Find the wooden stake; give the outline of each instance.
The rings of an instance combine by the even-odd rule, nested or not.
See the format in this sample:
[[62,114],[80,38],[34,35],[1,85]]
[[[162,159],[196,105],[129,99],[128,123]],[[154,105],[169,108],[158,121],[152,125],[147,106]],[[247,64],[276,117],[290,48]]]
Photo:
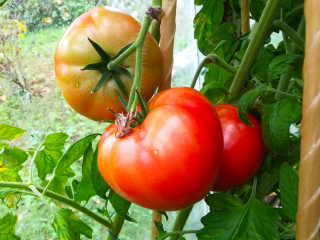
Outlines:
[[320,179],[319,175],[320,169],[320,78],[320,16],[320,7],[319,0],[305,0],[306,31],[306,39],[305,56],[303,70],[304,83],[303,102],[303,116],[301,124],[301,134],[302,138],[301,147],[301,157],[299,169],[299,179],[298,212],[296,216],[297,223],[296,240],[319,240],[320,214]]

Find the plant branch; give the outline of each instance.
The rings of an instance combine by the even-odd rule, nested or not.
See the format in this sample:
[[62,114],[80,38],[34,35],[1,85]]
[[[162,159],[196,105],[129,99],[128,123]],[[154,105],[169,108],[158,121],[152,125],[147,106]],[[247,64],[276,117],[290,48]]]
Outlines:
[[295,31],[286,23],[280,20],[276,20],[275,22],[274,20],[274,25],[278,28],[286,35],[303,51],[305,51],[305,42],[303,38]]
[[[172,227],[171,231],[173,232],[182,231],[191,212],[194,206],[195,205],[190,206],[190,207],[183,210],[179,211],[175,219],[175,221]],[[174,235],[170,237],[169,240],[177,240],[179,237],[179,235]]]
[[[160,29],[161,21],[153,20],[149,29],[149,31],[151,34],[159,44],[160,41],[160,36],[161,38]],[[152,3],[153,6],[157,7],[161,7],[162,5],[162,0],[153,0]]]
[[251,71],[256,61],[259,52],[263,46],[268,36],[270,31],[270,27],[271,27],[276,15],[280,8],[283,0],[274,0],[272,1],[268,1],[259,21],[256,29],[249,44],[248,48],[240,65],[232,85],[230,89],[230,93],[232,97],[236,96],[241,90],[246,81],[247,81]]
[[35,159],[38,153],[43,145],[42,143],[36,151],[35,151],[29,167],[29,175],[28,182],[29,184],[33,184],[33,171]]
[[[76,209],[81,212],[88,216],[97,222],[98,222],[112,231],[114,227],[108,220],[95,213],[78,203],[70,199],[58,194],[48,190],[44,195],[53,199],[61,202],[68,205],[73,208]],[[21,189],[30,190],[30,188],[28,184],[19,182],[4,182],[0,181],[0,187],[15,188]],[[38,191],[43,193],[44,189],[44,188],[37,186],[35,186]]]
[[[118,214],[116,213],[114,217],[113,224],[113,230],[108,230],[110,231],[108,235],[107,240],[115,240],[114,236],[115,237],[118,237],[119,235],[125,220],[125,219]],[[131,202],[127,202],[126,206],[124,208],[125,213],[127,213],[131,205]]]
[[232,66],[221,59],[216,55],[214,54],[210,54],[206,56],[206,57],[200,64],[195,74],[191,84],[190,87],[193,88],[194,88],[197,80],[201,71],[205,64],[209,64],[212,63],[224,69],[233,75],[236,75],[237,71],[237,69]]

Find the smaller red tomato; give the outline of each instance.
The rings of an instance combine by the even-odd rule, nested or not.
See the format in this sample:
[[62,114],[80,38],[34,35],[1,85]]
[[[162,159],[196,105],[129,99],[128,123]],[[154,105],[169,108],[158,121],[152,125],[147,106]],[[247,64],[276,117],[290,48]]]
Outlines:
[[265,154],[266,148],[264,141],[260,122],[251,115],[252,114],[247,113],[248,118],[254,127],[251,127],[243,123],[239,118],[237,112],[238,107],[227,104],[221,104],[216,107],[216,110],[219,116],[222,127],[224,142],[224,147],[219,174],[212,190],[215,191],[224,192],[238,187],[248,182],[255,174],[259,170]]

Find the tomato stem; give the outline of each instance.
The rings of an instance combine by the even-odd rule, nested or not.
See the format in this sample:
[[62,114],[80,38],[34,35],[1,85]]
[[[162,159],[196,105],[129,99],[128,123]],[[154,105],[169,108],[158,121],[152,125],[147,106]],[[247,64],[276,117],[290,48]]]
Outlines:
[[[109,231],[112,233],[110,234],[109,232],[107,239],[108,240],[115,240],[114,236],[115,237],[118,237],[119,235],[125,220],[125,219],[118,214],[116,213],[113,219],[113,223],[114,229]],[[131,205],[131,202],[127,202],[124,208],[125,213],[127,213]]]
[[200,73],[205,64],[209,64],[211,63],[215,64],[220,67],[224,69],[233,75],[236,75],[237,71],[238,70],[221,59],[215,54],[210,54],[206,56],[206,57],[200,64],[195,74],[191,84],[190,87],[193,88],[194,88]]
[[257,25],[256,29],[249,44],[248,48],[240,65],[232,85],[230,89],[230,93],[232,97],[236,96],[241,90],[243,86],[246,82],[255,63],[259,52],[264,45],[265,41],[268,36],[270,32],[270,28],[281,6],[283,0],[274,0],[272,1],[268,1],[266,6]]
[[[108,220],[93,212],[87,208],[76,202],[68,198],[54,192],[48,190],[44,195],[53,199],[68,205],[73,208],[76,209],[81,212],[88,216],[97,222],[98,222],[112,231],[114,227]],[[0,187],[3,188],[16,188],[21,189],[30,190],[30,188],[29,184],[20,182],[4,182],[0,181]],[[44,188],[43,188],[39,186],[35,186],[35,187],[40,193],[44,191]]]
[[[160,37],[161,37],[160,33],[160,29],[161,21],[153,20],[149,29],[149,31],[151,34],[159,44],[160,41]],[[153,0],[152,2],[152,6],[154,6],[161,7],[162,5],[162,0]]]
[[[176,215],[175,221],[171,230],[173,232],[179,231],[183,230],[183,229],[190,214],[194,206],[195,205],[193,205],[188,208],[182,210],[178,212],[177,217]],[[174,235],[170,237],[169,240],[177,240],[179,237],[179,235]]]

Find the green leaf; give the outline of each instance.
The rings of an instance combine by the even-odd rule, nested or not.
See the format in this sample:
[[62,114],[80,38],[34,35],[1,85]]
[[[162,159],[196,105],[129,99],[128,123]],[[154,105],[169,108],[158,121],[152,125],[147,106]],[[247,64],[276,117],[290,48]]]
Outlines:
[[236,12],[239,16],[241,13],[241,8],[240,1],[238,0],[229,0],[231,6],[234,12]]
[[254,198],[252,198],[248,203],[244,205],[241,199],[229,194],[217,193],[208,196],[205,200],[210,208],[210,213],[201,219],[201,221],[204,226],[197,234],[198,240],[231,240],[235,239],[252,240],[262,240],[266,239],[273,240],[278,240],[279,238],[276,222],[280,221],[280,218],[276,211],[267,203],[261,202]]
[[2,166],[3,167],[11,167],[18,166],[24,163],[28,158],[28,154],[24,151],[16,147],[11,147],[13,148],[5,148],[2,154],[1,153],[0,163]]
[[[50,182],[50,186],[49,184],[48,190],[58,193],[58,194],[66,196],[65,187],[67,182],[70,177],[74,177],[75,175],[74,171],[69,167],[67,167],[63,172],[58,175],[55,175],[51,181]],[[44,187],[49,183],[47,182],[49,181],[45,180],[43,181],[42,182],[42,186]]]
[[258,22],[266,5],[266,0],[250,0],[249,3],[250,12],[253,18],[256,22]]
[[72,182],[68,181],[65,187],[65,191],[70,199],[74,199],[74,194],[77,190],[79,185],[79,181],[75,179],[73,179]]
[[76,240],[80,239],[80,234],[81,234],[91,239],[93,230],[86,224],[83,221],[76,217],[74,213],[69,209],[61,208],[59,211],[55,212],[54,216],[54,220],[52,224],[53,227],[57,235],[59,240]]
[[64,133],[53,133],[55,134],[50,134],[46,136],[45,142],[42,145],[44,148],[38,152],[38,153],[35,159],[35,163],[38,173],[38,175],[41,180],[45,180],[47,174],[52,174],[53,171],[57,164],[59,159],[62,155],[62,151],[64,148],[64,142],[68,137],[68,135]]
[[292,168],[289,164],[285,162],[281,165],[280,172],[280,180],[279,182],[281,195],[281,199],[282,207],[285,213],[292,221],[296,221],[296,215],[298,207],[298,191],[299,177],[298,175]]
[[290,155],[289,148],[291,140],[290,139],[290,133],[289,129],[291,124],[299,122],[301,118],[302,114],[302,108],[301,103],[297,100],[293,98],[287,98],[276,103],[263,107],[262,112],[262,126],[264,139],[267,146],[273,151],[281,155]]
[[110,77],[112,75],[111,71],[107,71],[103,72],[103,73],[99,81],[92,91],[91,90],[91,95],[100,89]]
[[112,76],[117,84],[117,85],[121,91],[125,96],[127,98],[129,98],[129,96],[124,84],[123,83],[117,72],[112,71]]
[[240,187],[236,189],[236,194],[240,196],[241,195],[244,193],[245,193],[252,189],[252,186],[248,185],[244,185],[240,186]]
[[205,0],[194,0],[194,5],[203,5]]
[[167,222],[169,219],[169,218],[166,212],[164,211],[156,211],[159,213],[163,215],[164,216],[165,216]]
[[82,179],[75,193],[74,198],[75,201],[83,201],[88,202],[90,198],[96,194],[93,188],[91,178],[91,169],[93,158],[93,153],[92,144],[90,144],[84,154],[82,166]]
[[[18,138],[26,131],[21,129],[17,127],[12,126],[4,123],[0,124],[0,140],[10,140]],[[1,7],[1,3],[0,1],[0,5]]]
[[202,8],[195,17],[194,20],[194,38],[197,39],[198,46],[201,52],[206,55],[208,52],[205,45],[206,45],[205,40],[210,37],[214,33],[215,29],[216,26],[219,25],[223,17],[224,11],[223,0],[205,0]]
[[154,221],[154,223],[158,233],[158,237],[155,238],[155,240],[161,240],[165,239],[170,236],[171,236],[171,234],[166,232],[164,229],[163,224],[157,221]]
[[249,120],[248,118],[247,111],[248,105],[254,100],[258,97],[263,94],[264,90],[259,89],[255,89],[251,91],[246,93],[241,97],[238,107],[238,115],[241,121],[246,124],[252,127],[254,127],[253,126]]
[[84,155],[84,153],[89,145],[99,134],[92,134],[78,141],[71,146],[67,151],[60,159],[54,172],[55,176],[63,175],[65,170],[69,167],[76,161]]
[[261,81],[266,81],[268,80],[268,76],[267,69],[270,63],[269,57],[267,52],[265,48],[262,48],[258,55],[257,60],[251,72],[251,75]]
[[10,208],[16,208],[19,201],[21,197],[21,194],[27,194],[35,196],[38,196],[30,192],[29,192],[21,190],[15,189],[10,189],[6,188],[0,190],[0,196],[6,206]]
[[0,7],[4,6],[4,4],[8,1],[6,0],[0,0]]
[[283,8],[284,6],[287,10],[291,11],[292,9],[292,0],[285,0],[283,3]]
[[8,194],[15,194],[19,193],[22,194],[26,194],[34,196],[38,196],[37,195],[31,192],[26,191],[17,189],[3,188],[5,189],[0,189],[0,197],[2,197]]
[[280,75],[286,72],[286,67],[289,65],[294,63],[298,58],[302,58],[303,57],[299,55],[289,54],[284,54],[274,58],[270,63],[267,69],[268,77],[270,81],[271,81],[278,78]]
[[109,186],[103,178],[100,173],[97,162],[98,150],[98,145],[94,153],[92,162],[91,171],[91,179],[93,187],[93,188],[98,196],[99,196],[103,199],[107,199],[106,194],[106,193],[110,188]]
[[214,106],[215,105],[219,103],[225,103],[231,100],[231,96],[227,89],[224,87],[218,82],[212,82],[208,84],[207,84],[202,88],[200,92],[204,94],[211,102]]
[[109,194],[108,198],[113,207],[118,214],[125,219],[131,222],[138,223],[134,219],[127,215],[125,209],[129,202],[125,199],[123,198],[119,195],[113,190],[111,189],[110,193]]
[[132,42],[128,44],[119,51],[116,55],[112,57],[113,60],[117,58],[123,53],[136,42]]
[[5,216],[0,219],[0,240],[19,240],[20,238],[14,235],[15,233],[15,226],[17,222],[18,219],[17,216],[10,214],[12,213],[7,213]]

